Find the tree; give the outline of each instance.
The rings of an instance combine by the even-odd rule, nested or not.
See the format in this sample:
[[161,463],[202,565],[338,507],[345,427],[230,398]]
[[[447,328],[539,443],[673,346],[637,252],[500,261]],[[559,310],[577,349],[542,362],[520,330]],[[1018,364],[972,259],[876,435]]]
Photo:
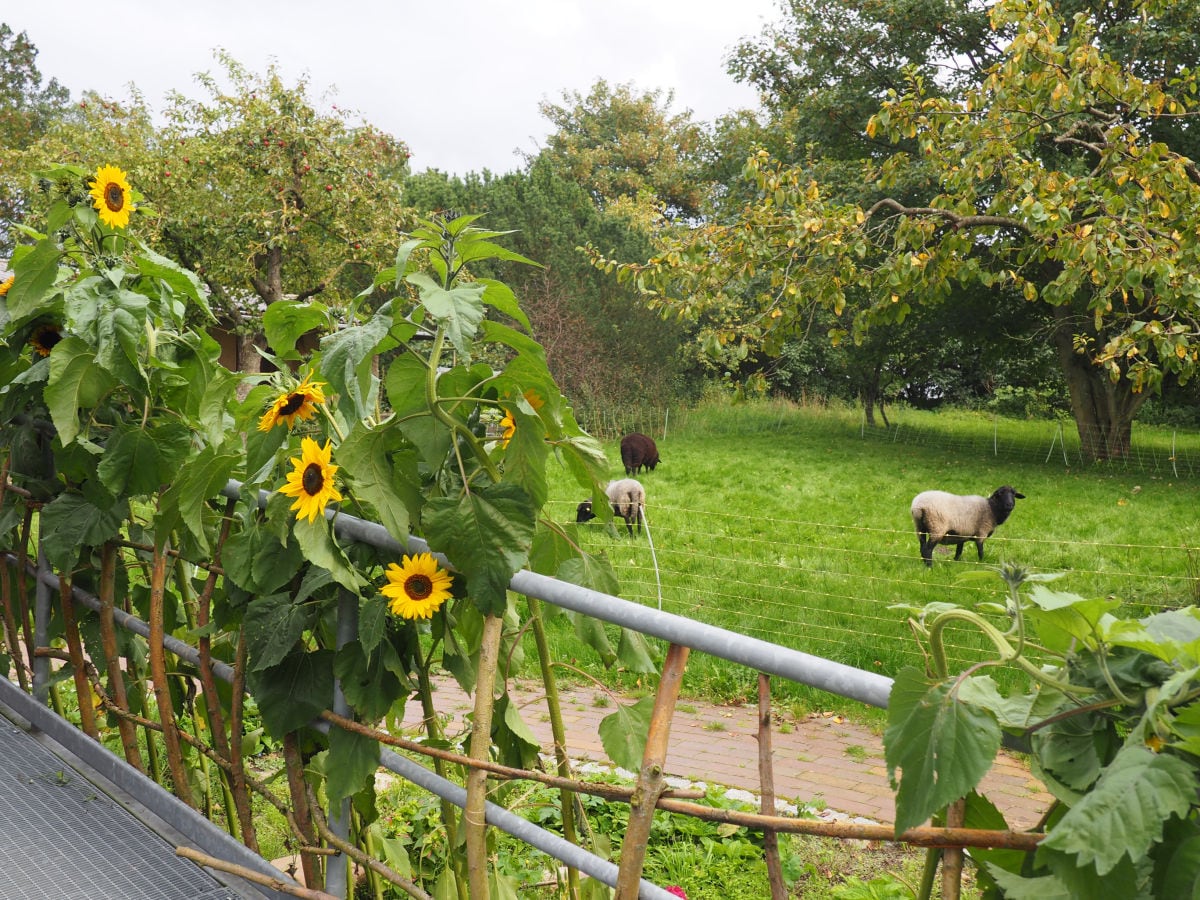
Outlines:
[[618,285],[598,272],[576,248],[590,241],[625,255],[647,254],[651,246],[645,232],[619,212],[597,210],[585,188],[559,175],[559,169],[545,156],[533,160],[525,171],[494,177],[487,172],[459,178],[432,171],[412,176],[405,182],[404,203],[424,211],[438,210],[450,215],[483,214],[487,226],[513,232],[506,242],[517,252],[540,263],[538,268],[498,262],[477,268],[477,274],[504,279],[520,298],[557,382],[585,416],[637,405],[652,397],[673,397],[678,391],[684,362],[678,350],[685,341],[684,329],[647,309],[634,289]]
[[[1172,3],[1144,2],[1119,30],[1121,59],[1104,49],[1104,20],[1081,12],[1067,24],[1050,4],[1040,0],[1002,0],[990,10],[994,36],[1014,35],[978,86],[948,98],[918,74],[885,101],[866,130],[868,138],[910,142],[915,152],[897,150],[872,171],[885,195],[871,203],[845,203],[802,167],[777,163],[763,150],[746,167],[761,196],[733,225],[703,228],[664,246],[647,266],[622,267],[624,277],[640,276],[660,301],[690,314],[716,304],[737,323],[716,335],[717,340],[762,342],[796,327],[808,303],[820,303],[841,314],[854,290],[864,290],[870,305],[855,316],[854,329],[903,321],[918,303],[945,302],[956,285],[1009,288],[1046,309],[1084,452],[1096,459],[1125,455],[1136,410],[1168,374],[1185,383],[1196,371],[1200,333],[1200,171],[1193,159],[1171,142],[1178,135],[1185,149],[1196,118],[1197,73],[1175,59],[1142,65],[1138,32],[1161,42],[1181,22]],[[769,275],[767,286],[747,297],[729,289],[762,271]],[[930,175],[922,201],[902,197]]]
[[16,174],[26,171],[14,165],[17,159],[14,151],[22,150],[44,133],[62,115],[70,100],[69,91],[53,78],[43,86],[42,76],[36,65],[37,49],[29,40],[26,32],[14,33],[6,23],[0,23],[0,146],[6,150],[0,157],[0,253],[7,257],[12,251],[12,240],[8,233],[8,224],[23,217],[28,206],[23,188],[23,179]]
[[400,205],[399,180],[407,170],[408,151],[403,143],[369,126],[350,126],[346,112],[318,113],[308,99],[306,81],[287,87],[273,65],[264,76],[255,76],[227,55],[219,56],[232,89],[223,90],[209,74],[199,78],[209,98],[195,101],[175,94],[166,112],[168,123],[161,136],[160,169],[149,174],[145,191],[161,210],[160,241],[171,254],[202,276],[214,295],[213,307],[241,334],[237,365],[244,371],[259,371],[259,356],[250,348],[258,339],[260,314],[268,305],[286,297],[297,299],[320,298],[334,307],[371,283],[372,273],[386,261],[377,255],[392,246],[406,217]]
[[560,176],[585,187],[599,209],[617,202],[658,205],[670,220],[696,215],[704,198],[704,187],[698,176],[703,131],[691,121],[691,111],[670,115],[673,93],[656,90],[637,95],[631,85],[624,84],[611,88],[605,80],[598,80],[586,98],[577,92],[563,92],[563,105],[541,102],[539,111],[557,128],[536,157],[545,159]]

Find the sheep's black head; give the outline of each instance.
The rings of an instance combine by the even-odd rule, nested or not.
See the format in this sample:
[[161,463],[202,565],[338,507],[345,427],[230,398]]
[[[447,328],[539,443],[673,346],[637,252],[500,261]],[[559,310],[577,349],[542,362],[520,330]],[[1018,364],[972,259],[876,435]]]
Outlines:
[[578,504],[576,523],[583,523],[595,518],[595,514],[593,510],[591,500],[586,500]]
[[989,498],[989,502],[995,514],[996,524],[1002,524],[1013,511],[1017,499],[1025,499],[1025,495],[1017,491],[1012,486],[1006,485],[997,489]]

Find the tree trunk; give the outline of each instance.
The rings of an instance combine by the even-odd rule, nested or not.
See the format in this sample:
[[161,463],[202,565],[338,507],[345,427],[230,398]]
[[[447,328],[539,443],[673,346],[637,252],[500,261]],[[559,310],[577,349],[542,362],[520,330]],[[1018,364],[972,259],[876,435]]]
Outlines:
[[1145,392],[1135,393],[1130,382],[1123,375],[1114,383],[1106,370],[1094,364],[1087,355],[1076,351],[1074,345],[1074,332],[1070,311],[1063,307],[1055,307],[1054,341],[1068,388],[1072,410],[1084,457],[1090,461],[1125,458],[1129,454],[1132,424],[1135,415],[1147,398]]

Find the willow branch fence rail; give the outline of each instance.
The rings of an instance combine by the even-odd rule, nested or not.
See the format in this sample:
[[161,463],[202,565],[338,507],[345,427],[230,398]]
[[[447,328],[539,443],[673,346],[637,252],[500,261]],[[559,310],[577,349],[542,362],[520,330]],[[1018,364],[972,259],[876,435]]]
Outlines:
[[[897,837],[892,827],[795,819],[775,815],[770,747],[771,712],[768,679],[773,675],[880,708],[887,707],[891,678],[525,570],[513,575],[509,587],[513,592],[667,642],[668,648],[636,786],[621,795],[630,802],[630,823],[619,866],[489,801],[485,810],[486,822],[570,867],[616,889],[616,897],[666,900],[673,895],[641,877],[646,841],[630,841],[628,835],[648,834],[654,811],[660,809],[733,824],[762,832],[773,897],[782,896],[774,834],[789,833],[902,842],[929,847],[1001,847],[1029,849],[1041,835],[956,828],[914,828]],[[95,596],[50,570],[43,552],[30,560],[26,544],[0,554],[0,581],[3,585],[4,635],[22,686],[43,706],[50,698],[52,658],[69,664],[80,697],[81,729],[97,739],[95,722],[88,724],[85,698],[92,689],[113,709],[92,663],[82,656],[74,610],[75,603],[100,614],[102,633],[107,615],[114,624],[161,646],[200,671],[201,684],[206,673],[233,685],[237,703],[245,678],[238,666],[209,658],[197,647],[161,631],[105,598]],[[750,668],[759,673],[760,814],[704,807],[663,785],[663,772],[676,696],[692,649]],[[538,772],[514,770],[373,731],[355,721],[336,681],[332,707],[310,723],[315,730],[365,730],[385,744],[475,767],[499,777],[525,777],[551,784],[564,781]],[[312,822],[328,849],[326,896],[347,897],[352,891],[345,878],[349,811],[349,799],[332,806],[324,816],[314,808]],[[466,789],[392,749],[381,750],[381,766],[456,807],[466,808]],[[429,552],[427,544],[415,536],[402,545],[379,524],[329,510],[327,514],[341,540],[361,542],[391,554]],[[356,632],[357,599],[348,593],[338,608],[337,632],[342,639]],[[69,652],[50,648],[49,629],[55,597],[60,601]],[[566,779],[572,790],[606,795],[615,790]],[[241,496],[242,485],[231,480],[221,493],[231,501]],[[20,650],[23,631],[32,683],[28,685]],[[35,578],[34,603],[27,604],[27,576]],[[386,870],[381,862],[357,855],[355,862]],[[396,881],[414,897],[428,896],[418,887],[405,885]],[[162,724],[146,723],[166,732],[172,725],[164,715]],[[219,761],[215,748],[202,747],[203,753]],[[269,492],[259,491],[258,505],[265,506]],[[10,586],[10,571],[16,575],[16,597]]]

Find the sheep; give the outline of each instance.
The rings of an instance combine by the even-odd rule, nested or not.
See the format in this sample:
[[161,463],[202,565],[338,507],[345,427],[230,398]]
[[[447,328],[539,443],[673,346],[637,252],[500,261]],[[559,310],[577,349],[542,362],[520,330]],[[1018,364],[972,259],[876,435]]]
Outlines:
[[638,474],[643,466],[649,471],[653,471],[660,460],[659,454],[655,442],[645,434],[634,432],[623,436],[620,445],[620,452],[626,475],[630,476]]
[[[614,515],[624,518],[629,535],[633,537],[633,522],[637,521],[639,534],[641,533],[645,502],[645,488],[635,479],[623,479],[610,482],[604,490],[611,504]],[[577,523],[582,523],[595,518],[591,499],[580,502],[577,508]]]
[[1014,508],[1016,500],[1026,498],[1011,486],[1006,485],[997,489],[988,497],[973,495],[962,496],[936,490],[920,492],[912,501],[911,512],[919,540],[921,556],[926,566],[932,567],[933,548],[939,544],[957,544],[955,559],[961,559],[964,543],[972,539],[977,547],[979,561],[983,560],[983,541],[994,532],[995,528],[1007,520]]

